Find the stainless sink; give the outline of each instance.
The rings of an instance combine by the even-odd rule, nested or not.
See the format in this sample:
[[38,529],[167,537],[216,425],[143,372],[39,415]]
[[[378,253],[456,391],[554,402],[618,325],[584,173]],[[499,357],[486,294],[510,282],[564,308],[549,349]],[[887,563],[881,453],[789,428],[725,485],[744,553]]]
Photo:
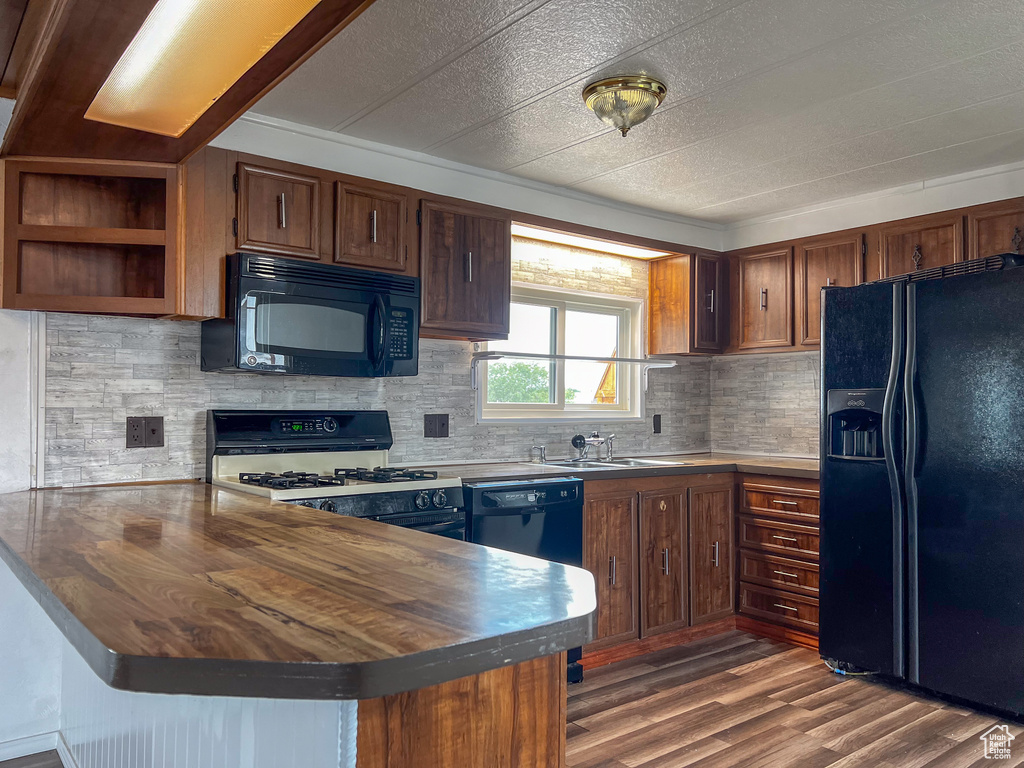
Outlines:
[[588,470],[595,469],[635,468],[646,467],[668,467],[687,466],[690,462],[683,462],[647,459],[626,458],[628,459],[614,459],[610,461],[574,461],[548,462],[542,466]]

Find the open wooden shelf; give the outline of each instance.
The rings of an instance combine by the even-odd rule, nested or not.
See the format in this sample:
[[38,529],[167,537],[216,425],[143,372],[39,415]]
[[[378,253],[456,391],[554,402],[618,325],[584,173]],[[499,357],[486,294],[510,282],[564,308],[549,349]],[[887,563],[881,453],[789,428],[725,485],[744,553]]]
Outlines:
[[4,238],[2,278],[2,306],[7,308],[96,313],[157,315],[174,314],[177,289],[177,233],[179,186],[177,167],[158,164],[9,158],[3,162]]

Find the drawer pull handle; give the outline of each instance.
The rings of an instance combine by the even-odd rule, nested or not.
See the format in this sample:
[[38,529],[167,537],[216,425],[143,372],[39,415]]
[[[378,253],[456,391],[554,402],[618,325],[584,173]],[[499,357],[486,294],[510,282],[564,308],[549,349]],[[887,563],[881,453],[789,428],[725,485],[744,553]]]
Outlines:
[[611,556],[609,559],[609,565],[610,569],[609,578],[609,582],[612,586],[616,586],[617,568],[617,560],[616,556]]
[[795,578],[799,578],[798,574],[791,573],[775,570],[774,574],[786,577]]
[[284,229],[287,227],[286,210],[286,196],[284,192],[278,196],[279,228]]
[[670,550],[667,548],[662,551],[663,560],[662,567],[662,571],[665,576],[669,575],[669,558]]
[[472,283],[473,279],[473,255],[471,251],[466,254],[465,258],[466,272],[466,282]]
[[773,539],[791,542],[796,543],[798,540],[795,538],[777,535],[773,535]]
[[783,500],[773,499],[772,502],[773,504],[793,506],[799,506],[799,503],[794,501],[787,501]]
[[768,288],[762,288],[760,292],[760,302],[759,311],[766,311],[768,307],[767,308],[768,296]]
[[713,567],[719,567],[720,563],[720,542],[716,541],[713,544]]
[[371,214],[371,243],[376,244],[377,242],[377,212],[375,208]]
[[799,611],[797,610],[799,609],[788,606],[781,604],[773,604],[774,606],[775,607],[790,611],[797,612]]

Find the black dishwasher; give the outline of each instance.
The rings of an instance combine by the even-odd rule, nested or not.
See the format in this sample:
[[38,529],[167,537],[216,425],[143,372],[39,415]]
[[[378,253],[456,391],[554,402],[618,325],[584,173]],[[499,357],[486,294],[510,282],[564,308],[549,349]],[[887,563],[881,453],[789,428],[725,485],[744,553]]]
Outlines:
[[[553,479],[470,483],[463,485],[466,508],[467,540],[483,545],[579,567],[583,566],[583,482],[576,478],[551,478]],[[568,651],[568,682],[582,681],[581,648]]]

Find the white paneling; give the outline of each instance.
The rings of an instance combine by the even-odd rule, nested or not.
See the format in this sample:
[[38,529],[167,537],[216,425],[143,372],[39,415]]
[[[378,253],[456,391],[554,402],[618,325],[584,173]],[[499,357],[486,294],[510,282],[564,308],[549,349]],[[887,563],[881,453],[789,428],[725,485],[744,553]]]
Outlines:
[[0,394],[0,424],[4,424],[4,438],[0,442],[0,493],[27,489],[31,485],[32,445],[30,346],[32,313],[0,310]]
[[356,702],[303,701],[128,693],[105,686],[72,647],[64,646],[62,705],[62,734],[79,768],[326,768],[353,768],[355,764],[354,738]]
[[445,161],[423,154],[356,139],[349,139],[330,132],[257,116],[247,116],[239,120],[213,141],[213,145],[403,185],[430,192],[613,231],[717,250],[722,246],[722,229],[720,225],[607,201],[597,197]]
[[[8,743],[56,732],[60,724],[60,685],[62,636],[4,562],[0,561],[0,651],[3,655],[3,662],[0,666],[0,754],[9,754],[15,747],[3,750]],[[22,742],[18,749],[24,749],[29,742]]]

